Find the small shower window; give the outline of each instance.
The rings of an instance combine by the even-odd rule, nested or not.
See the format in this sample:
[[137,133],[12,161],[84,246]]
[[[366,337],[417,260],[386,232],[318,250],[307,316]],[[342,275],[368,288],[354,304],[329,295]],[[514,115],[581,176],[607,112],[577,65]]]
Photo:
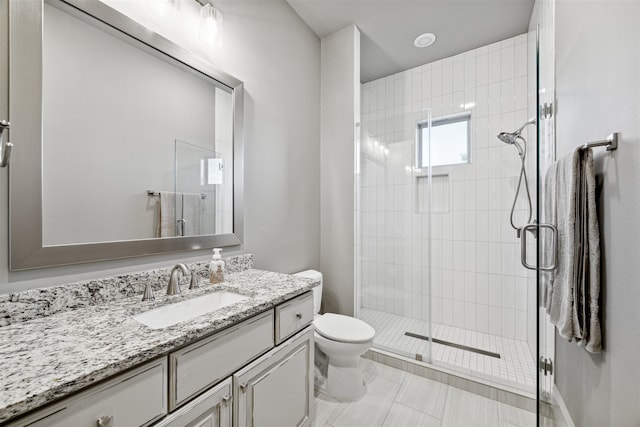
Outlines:
[[[429,127],[427,122],[418,123],[417,165],[418,168],[425,168],[429,166],[444,166],[470,163],[470,124],[471,116],[468,112],[463,114],[433,119],[431,126],[431,138],[429,138]],[[431,155],[431,164],[429,161],[429,155]],[[429,147],[429,140],[431,143]]]

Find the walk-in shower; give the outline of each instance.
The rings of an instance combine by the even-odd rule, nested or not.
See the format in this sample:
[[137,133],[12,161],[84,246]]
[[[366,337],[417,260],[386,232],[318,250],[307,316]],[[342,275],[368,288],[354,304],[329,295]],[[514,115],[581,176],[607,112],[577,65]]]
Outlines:
[[[502,385],[533,394],[536,384],[536,275],[520,264],[520,241],[509,224],[522,226],[534,221],[537,181],[527,179],[535,173],[536,145],[525,141],[536,141],[529,103],[536,88],[527,64],[532,41],[527,34],[366,83],[362,87],[362,110],[356,181],[357,196],[356,213],[356,315],[377,329],[373,348],[455,371],[476,381]],[[505,129],[518,129],[506,134]]]

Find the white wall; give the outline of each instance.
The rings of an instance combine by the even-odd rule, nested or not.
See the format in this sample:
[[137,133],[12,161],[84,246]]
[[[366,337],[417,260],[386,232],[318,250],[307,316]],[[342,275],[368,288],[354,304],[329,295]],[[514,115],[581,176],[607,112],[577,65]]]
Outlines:
[[593,355],[556,335],[555,380],[575,424],[579,426],[635,426],[640,424],[640,311],[638,307],[640,300],[640,228],[638,221],[640,206],[640,6],[639,0],[623,1],[580,1],[556,0],[556,92],[557,96],[556,139],[558,159],[565,156],[577,146],[589,141],[602,139],[612,132],[622,132],[618,150],[610,153],[601,148],[595,150],[596,180],[599,186],[597,201],[601,236],[601,320],[604,353]]
[[[220,48],[193,47],[197,40],[190,34],[173,36],[177,42],[195,51],[200,49],[214,65],[245,82],[245,241],[241,251],[255,253],[256,267],[285,272],[293,272],[308,268],[318,268],[320,264],[320,149],[319,145],[320,123],[320,41],[283,0],[257,1],[241,1],[225,0],[216,3],[224,15],[224,45]],[[0,291],[30,288],[173,264],[177,261],[208,258],[210,251],[192,252],[13,273],[8,272],[8,251],[7,172],[3,168],[0,172],[0,188],[4,188],[5,197],[0,197],[0,224],[6,224],[0,230]],[[0,39],[0,89],[6,96],[7,78],[7,25],[1,25],[3,35]],[[8,0],[0,0],[0,22],[7,23]],[[7,97],[3,96],[0,105],[0,116],[8,117]],[[121,2],[138,4],[142,8],[147,2]],[[192,29],[193,25],[180,25],[184,30]],[[186,5],[196,4],[192,1],[184,1]],[[18,151],[20,142],[14,141]]]
[[[527,35],[523,35],[363,84],[363,116],[361,182],[363,271],[362,276],[362,306],[425,320],[429,318],[428,275],[432,268],[432,321],[510,338],[523,339],[527,336],[527,272],[520,264],[520,246],[514,230],[510,227],[509,214],[520,169],[520,161],[515,148],[501,143],[495,136],[501,131],[511,131],[527,121]],[[472,114],[472,164],[442,168],[448,175],[441,184],[449,187],[448,212],[432,214],[432,257],[429,263],[428,214],[416,214],[416,179],[412,171],[416,120],[425,119],[429,107],[434,118],[465,111],[465,103]],[[523,193],[521,189],[516,222],[523,225]],[[389,149],[388,155],[380,154],[372,145],[375,139]],[[529,143],[529,154],[534,153],[535,139]]]
[[354,171],[355,129],[360,117],[360,36],[358,28],[352,25],[322,38],[321,107],[321,238],[321,270],[324,276],[323,311],[354,315],[354,218],[355,202]]

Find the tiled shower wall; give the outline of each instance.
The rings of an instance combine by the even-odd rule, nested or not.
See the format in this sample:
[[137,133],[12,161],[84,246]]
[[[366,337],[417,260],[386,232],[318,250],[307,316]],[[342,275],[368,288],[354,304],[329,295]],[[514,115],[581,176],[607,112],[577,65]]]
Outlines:
[[[527,340],[527,272],[520,264],[520,244],[509,224],[509,214],[519,175],[520,161],[515,148],[499,142],[495,135],[502,131],[512,131],[527,120],[527,38],[525,34],[363,84],[362,91],[362,124],[358,183],[359,187],[361,273],[360,306],[406,316],[435,322],[506,337]],[[436,168],[430,229],[428,209],[420,204],[427,186],[419,185],[414,163],[416,121],[427,119],[430,110],[433,119],[466,111],[472,112],[471,164]],[[520,197],[516,222],[524,224],[523,201]],[[432,274],[432,303],[429,307],[428,274]],[[430,261],[429,244],[430,236],[432,240]],[[535,162],[535,158],[529,155],[528,162]],[[535,137],[533,131],[523,133]]]

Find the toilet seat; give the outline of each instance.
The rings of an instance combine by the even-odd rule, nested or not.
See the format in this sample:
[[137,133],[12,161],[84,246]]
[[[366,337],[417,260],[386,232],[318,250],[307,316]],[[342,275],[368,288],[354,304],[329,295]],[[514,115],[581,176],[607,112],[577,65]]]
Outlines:
[[364,343],[372,340],[375,335],[375,330],[368,324],[358,319],[352,317],[331,313],[326,314],[316,317],[313,323],[317,333],[326,338],[335,341],[347,343]]

